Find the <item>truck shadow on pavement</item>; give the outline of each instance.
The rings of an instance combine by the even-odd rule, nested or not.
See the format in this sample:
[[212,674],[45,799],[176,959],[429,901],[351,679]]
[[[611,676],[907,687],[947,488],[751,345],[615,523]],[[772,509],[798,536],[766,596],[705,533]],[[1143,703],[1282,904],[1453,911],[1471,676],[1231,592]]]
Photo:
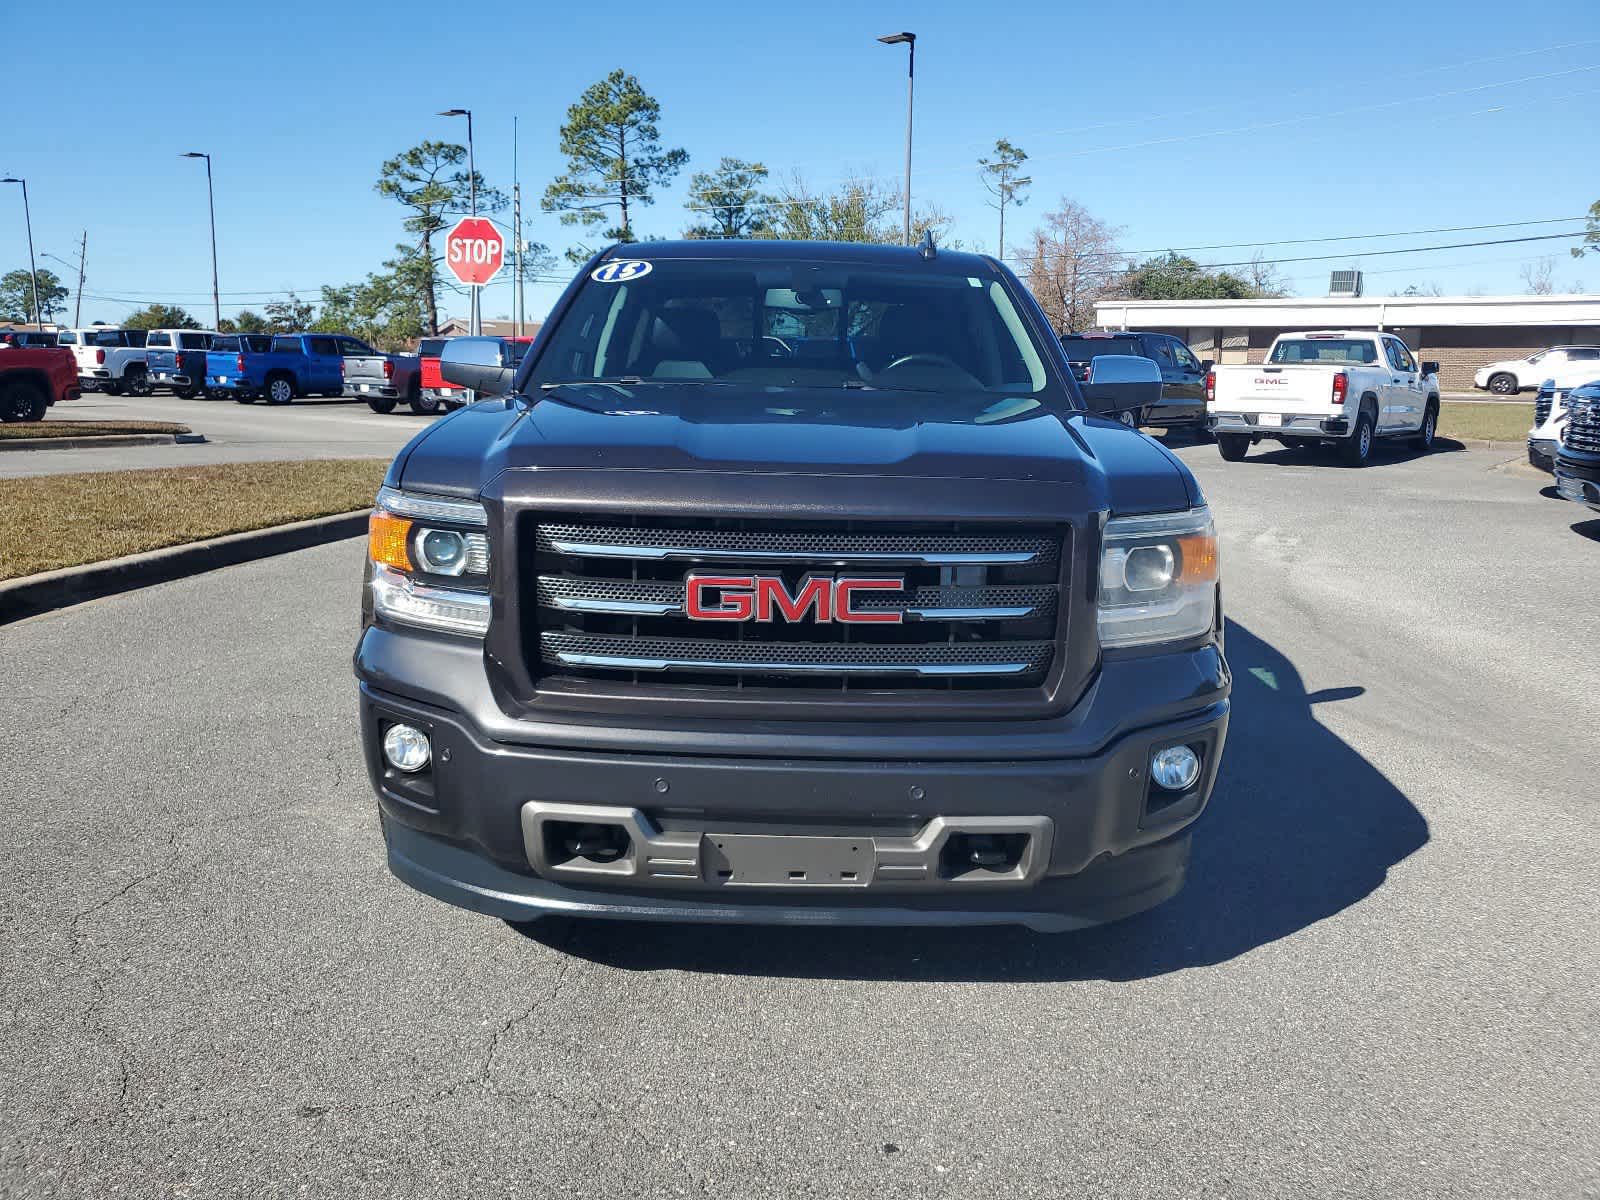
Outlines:
[[[1422,450],[1401,439],[1380,439],[1374,444],[1366,470],[1381,469],[1386,466],[1408,463],[1420,458],[1466,451],[1465,444],[1447,437],[1436,437],[1430,450]],[[1281,466],[1310,465],[1342,468],[1337,447],[1322,445],[1305,448],[1273,447],[1267,450],[1268,442],[1254,447],[1244,463],[1229,465],[1270,464]]]
[[614,921],[538,922],[520,929],[532,939],[598,963],[625,970],[677,969],[754,976],[911,981],[998,981],[1131,980],[1224,962],[1338,914],[1383,886],[1389,869],[1428,842],[1428,825],[1419,811],[1382,773],[1317,719],[1317,707],[1364,695],[1362,686],[1332,688],[1308,695],[1291,660],[1235,622],[1228,621],[1226,646],[1234,681],[1231,727],[1214,798],[1196,827],[1188,883],[1176,898],[1143,915],[1077,933],[1041,936],[1019,928],[915,929],[796,928],[652,924]]

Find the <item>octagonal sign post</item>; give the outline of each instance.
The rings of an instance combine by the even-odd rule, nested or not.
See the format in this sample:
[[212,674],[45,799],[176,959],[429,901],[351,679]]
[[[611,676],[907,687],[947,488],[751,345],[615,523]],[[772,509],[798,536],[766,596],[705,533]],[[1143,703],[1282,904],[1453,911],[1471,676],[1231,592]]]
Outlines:
[[482,286],[491,280],[503,267],[505,256],[505,242],[503,236],[490,220],[479,217],[466,217],[451,228],[445,239],[445,264],[460,283],[472,286]]

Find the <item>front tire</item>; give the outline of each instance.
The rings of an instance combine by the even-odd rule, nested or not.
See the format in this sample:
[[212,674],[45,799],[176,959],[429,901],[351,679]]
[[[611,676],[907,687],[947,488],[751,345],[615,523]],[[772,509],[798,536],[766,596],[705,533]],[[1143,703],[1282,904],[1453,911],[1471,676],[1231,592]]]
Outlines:
[[1252,441],[1248,434],[1224,434],[1220,433],[1215,437],[1222,460],[1230,462],[1237,462],[1246,459]]
[[49,406],[48,396],[32,382],[19,381],[0,387],[0,420],[9,423],[29,422],[42,420]]
[[1426,409],[1422,425],[1417,434],[1413,436],[1412,443],[1413,447],[1423,453],[1430,452],[1433,446],[1436,432],[1438,408],[1436,403],[1430,402]]
[[1491,393],[1504,396],[1517,394],[1519,390],[1518,382],[1515,376],[1508,373],[1499,373],[1492,376],[1488,382],[1488,389]]
[[1341,458],[1345,465],[1351,467],[1365,467],[1370,460],[1374,437],[1373,419],[1370,413],[1363,411],[1358,418],[1356,427],[1340,446]]

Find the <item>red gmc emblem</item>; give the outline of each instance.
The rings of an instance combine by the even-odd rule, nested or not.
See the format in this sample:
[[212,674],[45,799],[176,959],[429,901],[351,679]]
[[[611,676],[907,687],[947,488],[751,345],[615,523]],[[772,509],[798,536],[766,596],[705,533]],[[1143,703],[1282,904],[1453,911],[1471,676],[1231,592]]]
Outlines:
[[800,580],[797,591],[791,593],[780,576],[747,574],[731,575],[692,574],[686,577],[686,615],[693,621],[773,622],[780,614],[786,622],[798,622],[810,615],[815,622],[868,623],[902,623],[902,613],[895,609],[863,611],[855,607],[859,592],[904,590],[904,578],[830,576],[810,574]]

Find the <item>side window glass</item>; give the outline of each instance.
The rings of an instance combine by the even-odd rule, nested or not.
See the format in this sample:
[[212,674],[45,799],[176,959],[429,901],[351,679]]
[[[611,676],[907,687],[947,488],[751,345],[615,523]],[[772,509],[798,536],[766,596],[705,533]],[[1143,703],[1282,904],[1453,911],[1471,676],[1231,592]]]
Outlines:
[[1187,346],[1176,340],[1172,340],[1170,345],[1179,366],[1187,372],[1194,373],[1199,372],[1199,363]]
[[337,344],[334,339],[325,337],[316,337],[309,340],[310,353],[327,356],[337,356],[339,352]]
[[1397,343],[1386,338],[1383,343],[1386,358],[1390,366],[1396,370],[1404,370]]
[[1145,339],[1149,356],[1164,370],[1173,369],[1176,365],[1168,340],[1160,337],[1151,337]]

